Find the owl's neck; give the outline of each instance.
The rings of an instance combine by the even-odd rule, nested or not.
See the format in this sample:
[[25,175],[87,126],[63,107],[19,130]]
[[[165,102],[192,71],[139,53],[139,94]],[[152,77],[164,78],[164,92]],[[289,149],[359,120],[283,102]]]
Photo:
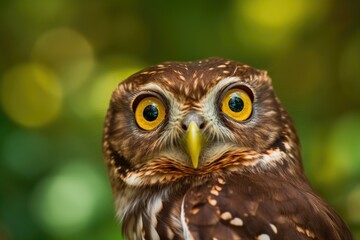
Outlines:
[[[116,200],[115,203],[117,210],[117,216],[122,223],[122,233],[130,239],[145,239],[144,236],[148,239],[159,239],[159,231],[164,231],[160,236],[166,236],[163,234],[170,234],[168,237],[170,240],[173,233],[181,237],[182,231],[180,219],[180,204],[181,196],[185,195],[187,187],[183,186],[180,182],[171,186],[167,185],[159,187],[146,187],[142,188],[126,187],[121,189],[115,196]],[[165,221],[171,221],[172,225],[171,229],[158,229],[158,222],[162,222]]]

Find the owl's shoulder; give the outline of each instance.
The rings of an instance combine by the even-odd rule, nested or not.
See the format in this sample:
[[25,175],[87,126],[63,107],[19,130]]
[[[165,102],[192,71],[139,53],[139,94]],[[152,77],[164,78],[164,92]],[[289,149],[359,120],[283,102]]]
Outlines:
[[194,239],[352,239],[345,225],[338,215],[317,196],[312,191],[306,182],[302,184],[285,181],[281,181],[277,178],[266,175],[258,176],[235,175],[228,179],[220,177],[201,186],[189,190],[185,196],[183,208],[185,225]]

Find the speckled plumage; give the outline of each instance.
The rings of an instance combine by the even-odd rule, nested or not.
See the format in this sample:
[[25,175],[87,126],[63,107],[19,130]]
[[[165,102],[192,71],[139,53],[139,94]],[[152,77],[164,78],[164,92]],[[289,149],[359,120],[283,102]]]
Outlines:
[[[322,239],[352,239],[349,230],[335,211],[316,195],[309,185],[303,172],[298,139],[292,122],[274,92],[267,73],[239,63],[217,58],[193,62],[169,62],[148,68],[133,75],[119,85],[113,93],[105,123],[103,146],[114,196],[117,215],[122,225],[123,235],[130,239]],[[253,108],[250,119],[241,122],[231,119],[222,113],[219,106],[219,100],[224,89],[233,84],[244,87],[251,93]],[[133,105],[136,98],[147,94],[156,94],[162,98],[167,109],[165,120],[152,131],[144,131],[135,123]],[[200,155],[198,168],[194,168],[182,144],[182,138],[185,132],[182,124],[190,116],[196,115],[201,123],[201,134],[207,137],[205,146]]]

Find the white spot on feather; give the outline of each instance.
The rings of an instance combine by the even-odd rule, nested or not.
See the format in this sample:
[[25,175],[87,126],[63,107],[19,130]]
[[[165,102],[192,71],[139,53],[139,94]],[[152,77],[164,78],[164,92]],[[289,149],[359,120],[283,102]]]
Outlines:
[[230,223],[231,224],[235,226],[242,226],[243,224],[243,223],[242,219],[238,218],[235,218],[231,220]]
[[208,197],[207,199],[210,205],[215,206],[216,206],[217,202],[216,200],[211,197]]
[[220,178],[218,178],[218,182],[221,184],[225,184],[225,183],[224,179]]
[[270,223],[271,224],[269,224],[275,234],[277,234],[277,230],[276,226]]
[[209,192],[212,194],[218,196],[219,194],[219,192],[215,189],[213,189]]
[[255,239],[260,240],[270,240],[270,236],[266,234],[262,234],[256,237],[258,238]]
[[225,212],[221,214],[220,217],[220,218],[224,220],[228,220],[232,218],[232,216],[230,212]]

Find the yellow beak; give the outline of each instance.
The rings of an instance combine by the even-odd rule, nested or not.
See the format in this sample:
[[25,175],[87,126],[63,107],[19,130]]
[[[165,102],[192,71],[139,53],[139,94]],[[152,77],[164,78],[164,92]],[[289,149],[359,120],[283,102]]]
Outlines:
[[199,160],[199,156],[202,148],[202,141],[201,134],[199,128],[196,123],[193,120],[189,125],[187,131],[185,135],[185,147],[188,153],[189,154],[194,168],[198,167]]

